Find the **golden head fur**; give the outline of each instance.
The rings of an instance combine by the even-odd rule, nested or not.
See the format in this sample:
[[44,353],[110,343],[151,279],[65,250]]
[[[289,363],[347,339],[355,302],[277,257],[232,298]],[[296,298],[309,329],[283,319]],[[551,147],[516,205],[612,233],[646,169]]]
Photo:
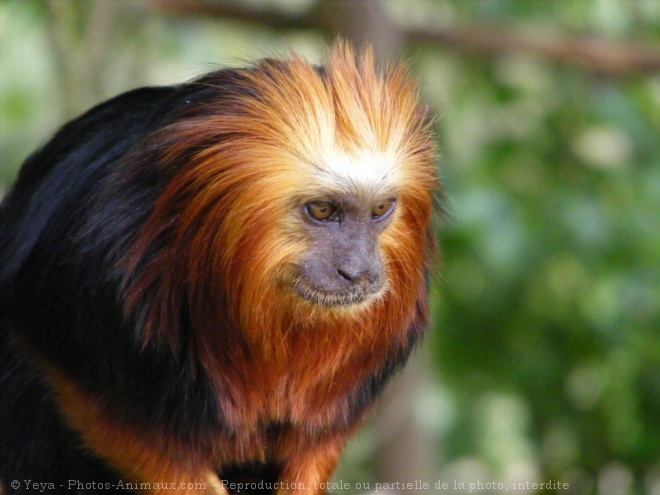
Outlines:
[[[436,192],[435,147],[425,113],[420,108],[416,86],[402,67],[390,67],[378,72],[370,50],[356,55],[347,44],[339,43],[332,49],[326,67],[320,70],[297,57],[287,61],[265,60],[254,68],[239,71],[231,95],[211,105],[206,114],[185,119],[162,131],[163,168],[180,153],[196,150],[165,191],[139,241],[133,260],[137,261],[166,225],[177,248],[173,259],[154,259],[158,273],[177,278],[159,284],[188,291],[186,302],[180,299],[184,294],[163,294],[161,306],[152,308],[151,331],[177,324],[168,314],[177,304],[190,303],[192,319],[199,313],[207,313],[217,302],[206,299],[217,290],[224,294],[234,322],[247,333],[274,321],[273,314],[291,313],[301,301],[278,289],[278,282],[287,277],[287,267],[305,247],[290,213],[295,205],[336,190],[377,197],[395,195],[400,199],[394,222],[383,235],[382,250],[388,267],[389,298],[398,299],[420,285],[428,249],[428,232],[432,209],[432,195]],[[155,269],[145,269],[134,286],[133,303],[147,287],[157,284]],[[315,316],[336,320],[335,311],[318,308]],[[213,86],[213,75],[198,82]],[[394,307],[410,307],[410,300],[397,303]]]

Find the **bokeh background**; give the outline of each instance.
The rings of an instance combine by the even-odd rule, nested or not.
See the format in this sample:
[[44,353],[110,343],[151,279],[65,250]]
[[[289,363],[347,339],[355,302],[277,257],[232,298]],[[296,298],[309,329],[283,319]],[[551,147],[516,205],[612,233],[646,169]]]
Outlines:
[[[409,368],[391,386],[375,418],[350,445],[336,480],[346,483],[334,493],[357,493],[388,489],[395,493],[556,493],[618,495],[639,494],[660,495],[660,2],[656,0],[388,0],[148,0],[0,1],[0,196],[10,185],[22,161],[62,123],[104,99],[136,86],[171,84],[191,79],[212,68],[241,64],[265,55],[285,55],[293,49],[312,61],[322,61],[325,46],[339,34],[355,42],[372,42],[380,60],[407,58],[420,82],[424,97],[438,115],[436,129],[442,152],[439,168],[445,189],[447,214],[437,222],[444,261],[433,283],[433,329]],[[558,489],[530,485],[550,481],[566,483]],[[375,483],[415,482],[411,487]]]

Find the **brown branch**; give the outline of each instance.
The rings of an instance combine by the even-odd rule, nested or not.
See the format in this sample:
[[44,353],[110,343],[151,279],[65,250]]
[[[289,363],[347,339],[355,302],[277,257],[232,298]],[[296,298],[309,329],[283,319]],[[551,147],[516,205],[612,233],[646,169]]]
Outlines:
[[660,71],[660,49],[636,42],[620,42],[599,38],[575,37],[544,35],[525,35],[510,29],[488,25],[475,25],[468,27],[441,29],[436,31],[410,30],[407,34],[407,40],[414,43],[431,43],[441,46],[446,46],[481,55],[498,55],[510,52],[525,52],[557,63],[576,66],[607,75],[626,76]]
[[[555,36],[523,33],[514,29],[490,24],[474,24],[469,26],[425,28],[399,26],[392,22],[392,28],[400,31],[402,38],[409,43],[428,43],[482,56],[500,55],[512,52],[524,52],[556,63],[580,67],[602,75],[629,76],[656,72],[660,72],[660,48],[637,42],[614,41],[601,38],[590,38],[570,36]],[[278,29],[311,29],[318,30],[329,36],[336,34],[333,18],[339,14],[330,15],[327,8],[328,2],[319,2],[318,6],[324,6],[297,15],[274,9],[256,9],[238,3],[210,2],[206,0],[151,0],[152,7],[181,15],[223,18],[264,25]],[[350,8],[350,2],[335,2],[339,10]]]
[[147,3],[153,8],[159,9],[183,16],[193,16],[223,18],[257,24],[263,24],[278,29],[322,29],[318,19],[308,13],[304,13],[300,15],[287,13],[279,10],[266,8],[256,9],[237,2],[221,2],[178,0],[151,0]]

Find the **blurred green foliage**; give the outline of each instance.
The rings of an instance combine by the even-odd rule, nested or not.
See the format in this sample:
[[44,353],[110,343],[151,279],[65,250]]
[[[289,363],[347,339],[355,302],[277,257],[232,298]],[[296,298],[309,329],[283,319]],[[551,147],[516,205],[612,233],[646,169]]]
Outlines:
[[[528,59],[512,59],[490,64],[461,64],[460,82],[451,93],[452,104],[438,124],[445,153],[444,174],[451,216],[441,235],[446,262],[436,313],[435,346],[442,378],[453,385],[462,414],[452,428],[445,448],[461,455],[476,449],[488,456],[483,440],[484,407],[498,407],[482,401],[494,392],[513,396],[529,421],[527,433],[534,443],[533,453],[543,472],[565,479],[576,467],[592,473],[615,459],[640,474],[650,471],[660,454],[660,286],[660,141],[654,115],[660,102],[651,81],[618,82],[597,81],[568,69],[542,67]],[[493,460],[503,461],[499,447]]]
[[[437,128],[442,150],[441,168],[448,215],[438,222],[444,262],[434,290],[431,357],[442,386],[438,391],[442,418],[436,421],[444,459],[441,476],[454,477],[469,462],[498,479],[559,479],[571,483],[571,493],[627,494],[660,492],[660,74],[609,80],[578,69],[549,64],[528,55],[513,54],[489,59],[465,56],[438,48],[409,50],[427,97],[438,110]],[[48,58],[44,13],[38,3],[0,3],[0,27],[3,35],[0,101],[2,124],[0,191],[11,181],[22,158],[55,128],[61,116],[53,98],[52,63]],[[453,22],[478,21],[620,38],[634,37],[660,47],[660,3],[650,1],[419,1],[419,6],[440,12]],[[143,75],[150,84],[184,80],[205,69],[204,63],[236,60],[291,46],[313,57],[321,51],[315,35],[304,32],[287,36],[225,23],[181,21],[153,18],[147,20],[156,46]],[[115,93],[132,86],[128,81],[113,85]]]
[[[447,458],[473,457],[484,461],[497,475],[506,477],[516,462],[530,461],[543,477],[570,480],[577,492],[615,493],[612,476],[623,483],[623,493],[659,493],[660,441],[660,75],[625,79],[602,79],[576,69],[554,66],[523,55],[510,55],[488,62],[432,52],[421,55],[418,68],[430,89],[435,75],[446,84],[437,105],[443,113],[438,123],[449,214],[440,232],[445,261],[437,294],[433,343],[441,378],[450,389],[457,413],[443,436]],[[586,28],[574,19],[586,19],[601,4],[626,9],[622,2],[454,2],[461,14],[523,24],[531,19],[570,19],[569,26]],[[656,8],[654,17],[630,23],[630,34],[660,42],[660,14]],[[600,31],[596,22],[587,32]]]

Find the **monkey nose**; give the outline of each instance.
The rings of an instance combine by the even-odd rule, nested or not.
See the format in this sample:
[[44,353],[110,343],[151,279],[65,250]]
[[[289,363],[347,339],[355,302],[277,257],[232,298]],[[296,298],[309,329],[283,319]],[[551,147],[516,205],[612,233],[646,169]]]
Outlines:
[[336,270],[339,277],[347,282],[351,285],[355,285],[364,282],[373,283],[379,278],[379,273],[378,269],[357,267],[341,267]]

